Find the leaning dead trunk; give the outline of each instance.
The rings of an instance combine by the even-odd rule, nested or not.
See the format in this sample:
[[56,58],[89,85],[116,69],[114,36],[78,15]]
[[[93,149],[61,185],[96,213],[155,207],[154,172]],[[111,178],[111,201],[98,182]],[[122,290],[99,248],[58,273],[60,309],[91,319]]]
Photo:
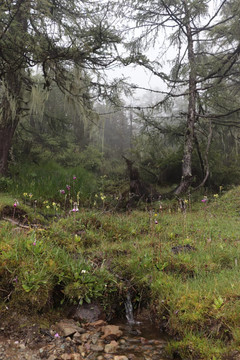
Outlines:
[[130,183],[130,187],[129,191],[131,198],[135,199],[133,200],[138,200],[142,199],[146,200],[149,196],[149,192],[147,188],[143,182],[141,181],[139,173],[137,168],[133,167],[133,164],[134,162],[130,160],[123,156],[126,162],[128,170]]

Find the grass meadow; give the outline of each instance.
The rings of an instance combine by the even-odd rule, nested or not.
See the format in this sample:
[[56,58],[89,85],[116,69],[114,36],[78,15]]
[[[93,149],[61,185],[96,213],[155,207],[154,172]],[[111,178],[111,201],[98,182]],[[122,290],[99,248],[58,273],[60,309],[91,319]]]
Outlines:
[[[159,328],[167,331],[171,336],[166,352],[170,359],[177,354],[183,359],[224,359],[240,349],[240,186],[227,191],[221,188],[216,194],[183,198],[184,209],[180,209],[178,199],[165,200],[151,204],[142,205],[141,209],[121,213],[110,209],[108,195],[101,191],[96,192],[84,203],[82,199],[89,190],[77,189],[77,185],[79,173],[71,173],[68,182],[71,189],[69,194],[66,181],[56,185],[52,193],[34,191],[34,187],[19,185],[14,194],[14,183],[8,184],[8,192],[0,192],[0,311],[5,314],[13,309],[34,314],[41,314],[66,305],[97,301],[103,306],[106,312],[121,315],[124,311],[124,300],[130,292],[135,311],[145,307],[151,312]],[[110,198],[117,200],[117,194]]]

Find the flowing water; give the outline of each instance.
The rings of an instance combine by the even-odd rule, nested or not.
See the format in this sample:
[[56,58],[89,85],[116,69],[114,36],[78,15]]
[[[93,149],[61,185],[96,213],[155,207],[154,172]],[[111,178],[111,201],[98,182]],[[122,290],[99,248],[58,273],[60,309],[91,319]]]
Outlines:
[[119,326],[123,332],[123,337],[120,341],[120,347],[118,353],[127,356],[129,359],[134,358],[134,360],[166,360],[166,357],[164,357],[164,349],[166,345],[168,340],[166,335],[165,335],[155,326],[153,324],[148,317],[141,317],[141,321],[137,321],[134,319],[133,308],[129,292],[126,297],[125,305],[126,315],[126,322],[120,321],[113,323]]
[[126,319],[129,324],[133,324],[135,323],[133,313],[133,308],[131,300],[131,296],[129,292],[128,292],[126,296],[125,305]]
[[126,356],[130,359],[132,358],[135,360],[168,360],[164,356],[164,350],[167,343],[167,337],[163,334],[150,323],[146,321],[147,322],[136,323],[132,324],[126,323],[119,323],[117,324],[123,332],[123,336],[120,342],[118,353]]

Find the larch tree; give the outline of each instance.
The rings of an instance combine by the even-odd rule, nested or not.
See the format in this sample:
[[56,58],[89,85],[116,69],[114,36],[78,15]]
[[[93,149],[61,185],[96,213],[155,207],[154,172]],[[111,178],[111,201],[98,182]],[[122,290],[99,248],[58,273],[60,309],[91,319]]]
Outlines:
[[[221,84],[229,85],[229,80],[239,66],[240,43],[236,39],[230,43],[230,39],[220,30],[224,28],[229,30],[227,34],[231,33],[230,29],[239,19],[237,12],[230,12],[227,0],[220,0],[216,2],[209,0],[151,0],[147,1],[137,0],[124,0],[119,7],[123,22],[127,20],[130,25],[125,42],[129,56],[122,59],[125,65],[132,63],[142,66],[160,79],[160,86],[166,86],[166,90],[160,91],[161,99],[151,107],[150,112],[159,111],[169,102],[178,97],[184,97],[187,103],[187,113],[181,113],[181,117],[185,116],[185,123],[184,146],[182,162],[182,175],[180,183],[175,191],[177,195],[184,192],[192,185],[194,178],[192,171],[192,159],[194,146],[197,142],[196,133],[196,126],[202,119],[209,124],[209,136],[207,141],[205,157],[206,161],[202,161],[205,173],[202,180],[204,185],[209,173],[207,158],[211,141],[212,128],[211,123],[212,119],[222,118],[231,112],[222,109],[215,114],[211,97],[211,93],[216,97],[221,88]],[[171,70],[164,68],[162,59],[169,49],[174,50],[176,54],[171,56]],[[158,56],[151,61],[142,53],[152,47],[159,47]],[[231,111],[235,112],[239,111],[239,104],[234,104]],[[142,109],[142,118],[147,113]],[[131,38],[128,33],[133,29]],[[236,5],[237,1],[232,1]]]
[[[54,82],[67,95],[76,101],[80,107],[85,107],[84,96],[91,89],[92,97],[95,90],[102,93],[107,92],[98,81],[99,77],[99,71],[112,65],[115,61],[113,44],[118,43],[120,39],[115,30],[111,30],[107,20],[107,11],[102,11],[98,2],[81,0],[5,0],[0,3],[0,133],[0,175],[6,175],[8,167],[8,158],[15,131],[19,123],[22,119],[30,116],[31,111],[37,107],[36,102],[43,104],[49,89]],[[42,83],[35,82],[33,75],[36,70],[42,74],[44,79]],[[94,74],[91,79],[90,74]]]

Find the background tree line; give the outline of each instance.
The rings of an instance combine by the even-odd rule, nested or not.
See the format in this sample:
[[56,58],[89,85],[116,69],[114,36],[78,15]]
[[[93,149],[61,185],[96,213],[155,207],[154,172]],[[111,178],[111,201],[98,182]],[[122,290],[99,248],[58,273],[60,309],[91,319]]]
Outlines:
[[[26,162],[40,164],[51,159],[66,167],[80,165],[98,175],[107,174],[116,180],[125,176],[125,165],[121,155],[131,158],[138,165],[143,180],[160,186],[179,185],[175,190],[178,195],[190,187],[197,188],[204,185],[213,186],[238,182],[239,164],[239,61],[240,43],[239,7],[237,1],[196,1],[176,0],[143,2],[138,0],[99,2],[63,1],[47,0],[41,1],[19,0],[10,2],[6,1],[0,6],[1,27],[0,32],[0,89],[1,93],[0,132],[0,174],[7,175],[9,164],[13,167]],[[117,78],[110,82],[106,70],[131,64],[142,67],[159,79],[159,89],[140,89],[149,93],[147,102],[135,102],[131,95],[139,88],[123,79]],[[163,62],[164,55],[170,49],[176,51],[166,67]],[[150,47],[159,48],[158,55],[153,59],[148,58]]]

